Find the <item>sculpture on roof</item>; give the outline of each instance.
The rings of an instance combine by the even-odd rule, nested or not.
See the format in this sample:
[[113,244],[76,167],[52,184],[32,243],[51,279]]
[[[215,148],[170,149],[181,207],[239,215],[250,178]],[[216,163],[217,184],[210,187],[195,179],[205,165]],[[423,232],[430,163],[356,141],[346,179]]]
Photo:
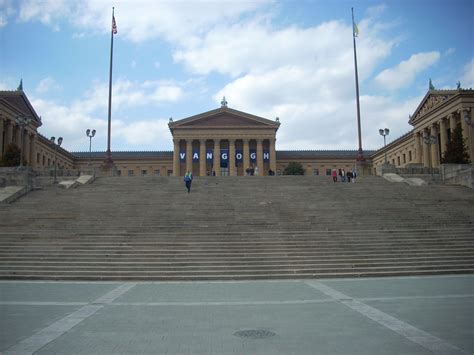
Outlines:
[[23,91],[23,87],[22,80],[21,78],[19,85],[17,89],[17,91]]
[[456,85],[457,90],[460,90],[461,88],[461,84],[459,80]]
[[173,118],[171,116],[169,119],[169,123],[172,123],[173,122]]
[[228,101],[227,103],[226,99],[224,95],[223,98],[221,102],[221,107],[227,107]]
[[432,82],[431,77],[429,80],[429,90],[435,90],[435,88]]
[[277,116],[275,120],[276,122],[280,122],[280,120],[278,116]]

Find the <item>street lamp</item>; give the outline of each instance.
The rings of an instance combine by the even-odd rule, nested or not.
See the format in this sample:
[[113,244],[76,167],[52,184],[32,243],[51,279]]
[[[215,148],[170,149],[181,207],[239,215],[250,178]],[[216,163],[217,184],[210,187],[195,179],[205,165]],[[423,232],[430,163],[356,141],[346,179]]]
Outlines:
[[96,130],[95,129],[91,131],[92,130],[88,129],[86,131],[87,138],[88,136],[90,140],[89,153],[89,160],[88,164],[90,167],[91,163],[91,141],[94,136],[95,136],[96,132]]
[[32,119],[31,117],[18,116],[15,118],[15,122],[20,126],[20,140],[19,145],[20,143],[20,162],[19,169],[22,169],[23,165],[23,158],[24,152],[23,153],[24,144],[24,131],[25,127],[29,125],[31,123]]
[[390,131],[388,128],[384,128],[386,129],[379,129],[379,134],[383,136],[384,140],[384,146],[385,154],[384,161],[384,165],[387,165],[387,152],[385,148],[386,146],[386,136],[388,136]]
[[53,144],[55,149],[54,162],[54,179],[53,184],[57,184],[58,183],[57,176],[57,151],[58,147],[62,144],[63,138],[61,137],[60,136],[57,140],[57,145],[55,142],[55,138],[54,136],[50,138],[51,143]]

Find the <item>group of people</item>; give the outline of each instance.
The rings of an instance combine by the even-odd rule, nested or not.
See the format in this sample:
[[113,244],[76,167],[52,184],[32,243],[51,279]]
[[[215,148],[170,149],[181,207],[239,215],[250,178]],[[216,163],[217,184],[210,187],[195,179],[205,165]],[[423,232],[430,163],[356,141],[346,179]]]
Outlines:
[[259,175],[259,171],[258,166],[254,167],[253,165],[248,167],[245,170],[246,176],[257,176]]
[[347,182],[355,182],[357,176],[356,171],[351,169],[351,170],[346,173],[344,168],[338,170],[334,169],[332,171],[332,177],[334,182],[338,182],[338,175],[341,182],[345,182],[347,178]]

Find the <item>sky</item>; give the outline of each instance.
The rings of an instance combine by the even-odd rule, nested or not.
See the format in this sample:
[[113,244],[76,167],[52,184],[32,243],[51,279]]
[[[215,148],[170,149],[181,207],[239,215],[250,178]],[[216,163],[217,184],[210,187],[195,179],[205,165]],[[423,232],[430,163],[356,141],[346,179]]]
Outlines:
[[177,120],[218,108],[224,95],[229,107],[272,120],[279,116],[281,125],[277,133],[276,150],[357,149],[357,117],[351,7],[360,33],[356,38],[363,150],[378,149],[384,144],[378,128],[390,128],[387,143],[412,130],[407,121],[428,91],[430,78],[436,89],[455,89],[458,80],[463,88],[474,88],[474,0],[399,0],[393,1],[347,0],[260,0],[216,1],[180,0],[168,1],[132,0],[0,0],[0,90],[15,90],[22,78],[24,91],[43,122],[38,132],[45,136],[63,136],[63,147],[71,151],[88,151],[89,141],[85,133],[86,129],[97,129],[97,136],[92,140],[93,151],[105,151],[107,146],[107,121],[112,7],[114,7],[118,33],[114,35],[111,151],[145,151],[172,150],[172,137],[168,127],[169,117]]

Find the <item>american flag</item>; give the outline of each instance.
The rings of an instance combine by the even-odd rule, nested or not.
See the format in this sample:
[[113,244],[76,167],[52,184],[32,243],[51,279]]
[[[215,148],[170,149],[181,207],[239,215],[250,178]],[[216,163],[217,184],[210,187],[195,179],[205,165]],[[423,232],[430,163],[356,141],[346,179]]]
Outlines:
[[113,34],[117,34],[117,28],[115,18],[113,15],[112,24],[112,32]]

